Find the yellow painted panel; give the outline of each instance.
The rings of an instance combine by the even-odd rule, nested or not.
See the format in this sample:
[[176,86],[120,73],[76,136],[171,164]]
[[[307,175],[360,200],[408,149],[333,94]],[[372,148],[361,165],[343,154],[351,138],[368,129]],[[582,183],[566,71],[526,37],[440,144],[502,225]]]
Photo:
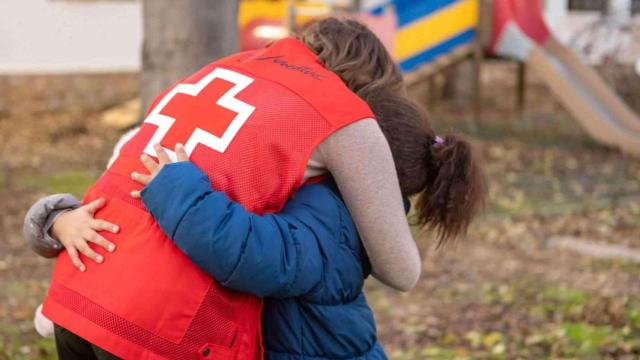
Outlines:
[[[284,0],[280,1],[258,0],[246,0],[240,2],[238,23],[241,28],[256,18],[263,18],[276,21],[280,20],[286,22],[288,15],[289,2]],[[301,1],[296,3],[296,11],[298,15],[296,19],[296,24],[301,25],[319,16],[327,16],[330,12],[330,8],[327,4],[320,2],[305,2]]]
[[285,20],[287,15],[288,9],[287,10],[288,5],[286,1],[276,1],[254,0],[247,0],[245,1],[240,1],[239,8],[239,16],[238,23],[241,28],[254,19],[259,17],[274,20]]
[[448,7],[427,16],[399,30],[396,36],[395,53],[396,59],[403,60],[432,47],[463,31],[476,26],[478,22],[478,0],[462,0],[457,3],[453,4]]

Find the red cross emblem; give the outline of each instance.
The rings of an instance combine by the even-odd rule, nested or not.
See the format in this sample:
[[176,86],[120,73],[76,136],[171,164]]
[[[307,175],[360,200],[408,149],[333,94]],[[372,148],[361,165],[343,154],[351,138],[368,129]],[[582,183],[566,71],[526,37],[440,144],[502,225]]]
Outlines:
[[[230,70],[217,68],[194,84],[179,84],[174,88],[163,98],[146,118],[144,122],[156,125],[158,128],[145,148],[144,152],[156,157],[153,145],[160,142],[171,158],[176,159],[172,148],[179,142],[184,144],[186,152],[190,156],[198,143],[220,152],[224,152],[239,130],[256,108],[234,97],[253,82],[252,78]],[[213,99],[217,99],[215,107],[212,103]],[[225,81],[213,81],[218,78]],[[178,121],[180,126],[173,126]]]

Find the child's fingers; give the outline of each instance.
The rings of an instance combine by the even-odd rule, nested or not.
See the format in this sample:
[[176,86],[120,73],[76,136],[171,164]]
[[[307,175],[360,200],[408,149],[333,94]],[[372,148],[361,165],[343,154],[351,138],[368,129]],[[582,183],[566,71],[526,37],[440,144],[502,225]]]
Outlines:
[[148,175],[141,174],[137,172],[132,172],[131,174],[131,178],[137,182],[145,186],[149,184],[152,179],[152,176]]
[[179,143],[178,143],[175,148],[175,151],[177,159],[180,162],[189,161],[189,158],[183,145]]
[[73,265],[81,271],[83,272],[87,269],[86,268],[82,261],[80,260],[78,252],[74,247],[67,247],[67,251]]
[[115,250],[115,244],[109,241],[105,238],[97,233],[94,233],[90,236],[89,236],[87,240],[100,246],[107,250],[107,251],[112,252]]
[[119,229],[120,228],[116,225],[112,223],[108,222],[104,220],[94,219],[92,222],[91,227],[93,230],[100,231],[108,231],[112,233],[118,233]]
[[105,200],[104,198],[100,198],[98,199],[93,201],[83,206],[84,209],[88,212],[93,215],[94,213],[105,205]]
[[158,163],[153,160],[152,158],[145,154],[142,154],[140,158],[140,159],[145,167],[151,174],[155,174],[159,171],[159,167]]
[[90,248],[86,241],[90,241],[90,240],[92,236],[90,234],[86,234],[89,236],[85,236],[83,241],[77,245],[77,248],[79,252],[91,259],[97,263],[101,263],[104,259],[103,257]]
[[163,147],[159,144],[154,144],[154,149],[156,152],[159,162],[160,165],[164,165],[172,162]]
[[134,198],[136,199],[140,199],[141,197],[141,192],[138,190],[133,190],[135,191],[131,191],[130,195]]

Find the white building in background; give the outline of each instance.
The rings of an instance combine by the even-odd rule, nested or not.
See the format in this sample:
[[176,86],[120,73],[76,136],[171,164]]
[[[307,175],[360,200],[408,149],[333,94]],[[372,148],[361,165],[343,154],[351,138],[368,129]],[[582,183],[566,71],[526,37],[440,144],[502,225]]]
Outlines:
[[[632,13],[633,8],[637,11],[640,7],[640,0],[546,0],[545,5],[545,17],[551,29],[559,40],[575,50],[582,57],[591,64],[600,64],[609,59],[625,64],[635,64],[640,58],[640,17]],[[608,12],[607,16],[603,17],[602,11],[603,7]]]
[[0,0],[0,74],[80,73],[127,72],[139,71],[141,62],[142,24],[142,13],[140,1],[77,1],[55,0]]

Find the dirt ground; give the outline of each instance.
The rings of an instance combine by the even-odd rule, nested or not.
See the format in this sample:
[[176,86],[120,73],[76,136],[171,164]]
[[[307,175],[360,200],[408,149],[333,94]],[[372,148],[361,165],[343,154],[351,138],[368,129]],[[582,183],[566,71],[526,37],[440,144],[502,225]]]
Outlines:
[[[469,113],[446,102],[430,108],[439,133],[449,128],[466,131],[481,155],[490,186],[490,196],[485,214],[475,222],[468,237],[445,249],[436,250],[431,235],[415,228],[416,238],[423,253],[423,275],[415,291],[401,295],[370,279],[366,286],[369,302],[375,311],[380,337],[392,359],[640,359],[640,263],[619,258],[605,259],[557,247],[556,237],[565,236],[581,242],[640,250],[640,162],[587,140],[568,116],[540,85],[532,82],[523,120],[513,110],[513,85],[507,76],[500,86],[487,87],[483,119],[475,131],[468,128]],[[100,125],[99,114],[70,110],[59,113],[27,114],[0,119],[0,351],[0,359],[55,359],[53,341],[39,338],[32,326],[32,313],[45,294],[52,262],[33,255],[25,246],[20,231],[25,210],[40,196],[55,192],[71,192],[79,195],[101,172],[119,133]],[[485,82],[511,68],[502,68],[486,76]]]

